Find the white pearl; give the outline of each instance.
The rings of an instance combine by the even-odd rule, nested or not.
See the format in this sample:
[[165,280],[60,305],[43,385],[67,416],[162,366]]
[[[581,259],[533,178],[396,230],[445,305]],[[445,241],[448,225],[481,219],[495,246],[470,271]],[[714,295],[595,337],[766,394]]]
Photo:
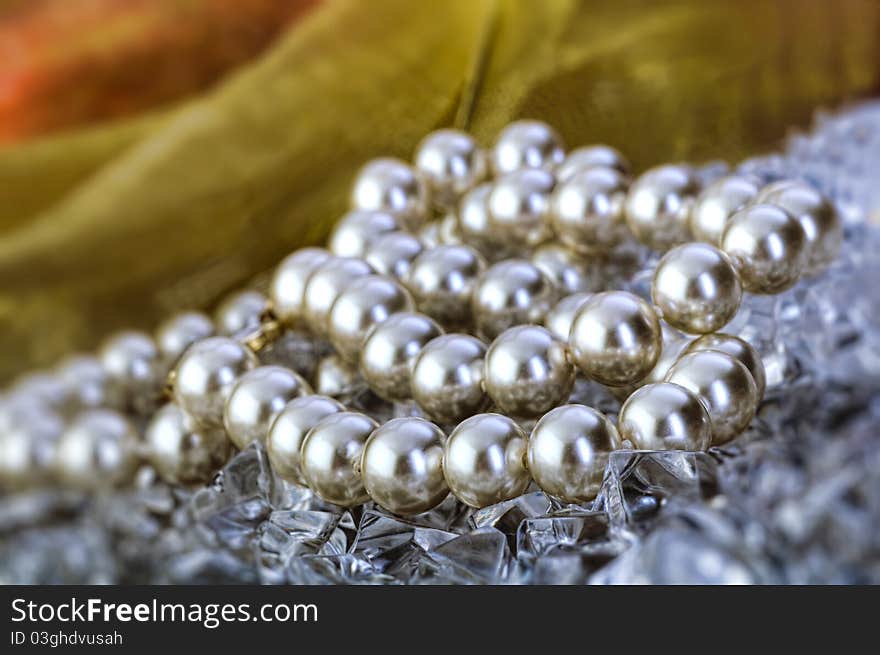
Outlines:
[[123,404],[120,387],[113,384],[107,372],[97,358],[90,355],[72,355],[61,362],[56,369],[56,374],[72,392],[74,397],[74,405],[79,409],[89,409],[103,406],[109,408],[121,408]]
[[426,420],[415,417],[394,418],[374,431],[366,442],[361,457],[361,472],[364,485],[371,498],[382,507],[396,514],[407,516],[423,513],[435,507],[443,501],[449,491],[444,478],[442,465],[446,436],[440,428]]
[[411,230],[415,230],[427,219],[430,206],[430,194],[428,186],[420,173],[401,160],[392,158],[379,158],[368,163],[358,172],[353,188],[351,200],[354,209],[389,211],[395,213]]
[[423,139],[417,148],[414,160],[416,169],[422,173],[430,188],[433,202],[438,208],[446,210],[453,208],[462,195],[486,177],[488,166],[486,153],[480,148],[472,137],[464,132],[452,129],[443,129],[433,132]]
[[432,418],[443,423],[457,422],[486,408],[489,400],[483,389],[483,361],[486,351],[485,345],[473,336],[462,334],[450,334],[437,337],[426,344],[413,362],[411,376],[411,386],[412,396],[423,411]]
[[636,390],[624,403],[619,413],[618,428],[621,438],[632,442],[638,450],[670,450],[703,451],[709,447],[711,439],[711,423],[707,411],[697,396],[680,385],[668,382],[662,382],[645,385]]
[[479,334],[487,340],[493,339],[507,328],[524,323],[540,323],[546,313],[558,299],[559,294],[553,282],[536,266],[525,260],[509,259],[493,265],[482,274],[473,291],[471,302],[471,311]]
[[463,325],[470,322],[469,301],[477,279],[485,268],[485,261],[473,248],[457,245],[446,245],[427,250],[417,257],[403,282],[412,295],[420,311],[434,318],[444,325]]
[[714,181],[699,193],[696,199],[689,218],[689,228],[695,239],[718,245],[725,227],[730,217],[755,199],[760,189],[760,181],[756,178],[746,175],[729,175]]
[[500,334],[490,346],[485,356],[484,373],[486,390],[499,409],[510,415],[524,417],[536,417],[550,410],[569,396],[573,386],[575,374],[572,364],[568,361],[565,342],[558,340],[545,328],[535,325],[524,325],[511,328]]
[[156,342],[162,356],[166,362],[173,365],[188,347],[197,341],[212,336],[214,332],[214,325],[208,316],[200,312],[181,312],[161,323],[156,332]]
[[331,307],[340,294],[357,278],[375,274],[372,269],[365,261],[354,258],[332,257],[313,270],[306,282],[303,298],[303,315],[310,329],[315,333],[321,335],[325,334],[327,330],[327,323]]
[[655,365],[647,375],[634,384],[621,387],[609,387],[609,390],[614,397],[623,402],[638,388],[647,384],[664,381],[667,373],[681,355],[688,348],[690,340],[679,332],[670,328],[665,324],[661,324],[662,334],[662,344],[661,353]]
[[274,311],[279,320],[288,326],[298,326],[304,322],[304,293],[307,279],[317,268],[331,257],[330,253],[321,248],[305,248],[294,253],[285,258],[276,268],[270,284],[270,297],[272,301]]
[[480,414],[466,420],[453,430],[447,441],[443,462],[444,475],[449,488],[457,498],[469,506],[480,508],[510,499],[522,494],[529,485],[530,477],[525,465],[527,437],[520,427],[510,418],[497,414]]
[[654,250],[663,251],[689,240],[689,235],[687,222],[694,198],[699,189],[697,181],[691,168],[684,165],[668,164],[648,170],[634,181],[629,190],[625,204],[626,222],[636,239]]
[[488,197],[489,228],[510,249],[521,250],[533,247],[547,239],[550,234],[550,199],[555,183],[553,175],[545,170],[537,169],[522,169],[507,174],[497,179]]
[[165,375],[158,349],[154,341],[146,334],[134,331],[127,331],[116,334],[105,341],[99,350],[99,358],[110,379],[110,383],[118,389],[125,406],[139,412],[151,411],[154,407],[164,382]]
[[384,211],[368,210],[352,210],[340,219],[334,228],[328,240],[328,248],[334,255],[342,257],[363,257],[370,244],[380,236],[399,231],[403,228],[395,215]]
[[492,162],[495,173],[499,175],[525,168],[543,168],[551,170],[563,162],[565,154],[561,138],[555,130],[545,123],[535,120],[520,120],[510,124],[502,130],[497,139],[492,152]]
[[757,350],[747,342],[737,336],[721,333],[714,333],[705,335],[691,342],[683,352],[690,353],[705,350],[718,350],[730,355],[742,363],[750,372],[756,385],[759,400],[763,397],[766,385],[766,374],[761,356]]
[[511,256],[515,253],[516,249],[505,243],[505,240],[493,228],[490,221],[488,201],[493,188],[492,183],[484,183],[474,188],[462,197],[457,215],[459,234],[464,242],[477,249],[480,253],[491,261],[497,261]]
[[55,459],[58,440],[64,429],[64,422],[59,416],[47,408],[32,404],[9,409],[8,424],[0,427],[0,488],[12,491],[47,482]]
[[258,365],[258,360],[252,351],[245,346],[228,337],[210,337],[194,344],[185,352],[178,362],[174,379],[174,396],[177,404],[193,418],[198,424],[210,427],[222,427],[225,402],[233,386],[240,376]]
[[57,412],[64,413],[68,411],[74,401],[74,386],[69,385],[62,377],[53,372],[40,371],[23,374],[14,381],[10,394],[21,398],[25,398]]
[[577,312],[593,294],[584,292],[582,293],[575,293],[565,296],[554,305],[545,315],[543,324],[556,338],[567,342],[568,340],[573,320]]
[[594,287],[596,283],[588,267],[588,263],[583,256],[577,254],[560,244],[553,242],[548,242],[535,249],[530,258],[531,263],[541,270],[554,284],[561,294],[571,294],[587,291]]
[[318,364],[314,376],[314,389],[316,393],[327,396],[338,397],[348,396],[364,385],[357,367],[346,362],[335,353],[322,358]]
[[162,478],[170,484],[193,484],[208,481],[226,461],[231,451],[231,445],[225,432],[218,428],[203,428],[195,426],[191,419],[176,405],[169,403],[158,410],[146,428],[145,437],[148,459]]
[[568,153],[564,161],[558,168],[556,172],[557,179],[561,182],[565,182],[576,174],[589,168],[600,167],[614,169],[627,177],[630,173],[631,167],[625,157],[617,150],[610,146],[600,144],[576,148]]
[[425,249],[424,245],[418,237],[406,232],[396,232],[380,235],[370,243],[365,252],[364,259],[377,273],[403,280],[406,276],[411,267],[413,262]]
[[532,430],[528,447],[528,465],[531,475],[544,492],[568,502],[581,503],[595,499],[601,486],[609,453],[621,446],[620,438],[612,422],[600,412],[583,405],[565,405],[552,410],[541,418]]
[[358,361],[363,340],[370,328],[382,322],[394,313],[413,309],[414,304],[410,295],[399,283],[388,277],[372,275],[356,279],[339,295],[331,308],[328,318],[328,338],[338,353],[345,361],[353,363]]
[[233,386],[226,402],[224,412],[224,426],[231,441],[241,450],[254,441],[265,442],[269,427],[276,416],[291,399],[311,393],[309,386],[300,376],[291,370],[278,366],[259,366],[243,374]]
[[414,360],[425,344],[443,333],[442,328],[428,316],[411,312],[398,312],[374,327],[367,336],[364,342],[360,358],[360,369],[366,381],[375,392],[382,397],[391,400],[403,400],[410,397],[411,366]]
[[259,328],[269,307],[268,300],[262,293],[252,290],[244,290],[228,295],[215,310],[214,319],[218,334],[224,336],[242,336],[252,332]]
[[345,410],[344,406],[332,398],[320,395],[307,395],[289,401],[272,423],[269,430],[266,444],[269,460],[273,470],[278,475],[289,482],[305,485],[306,483],[301,471],[301,447],[307,433],[322,420],[328,416]]
[[629,182],[625,175],[615,169],[603,167],[593,167],[576,172],[555,188],[551,201],[550,220],[554,232],[567,247],[584,254],[603,253],[628,239],[630,234],[625,220],[624,207]]
[[369,499],[359,471],[360,459],[364,443],[378,425],[374,420],[363,414],[355,412],[336,412],[324,418],[308,432],[301,446],[301,471],[309,487],[326,501],[348,507],[359,505]]
[[80,414],[62,434],[57,444],[55,467],[61,481],[78,488],[92,489],[123,484],[131,480],[137,464],[138,437],[132,424],[121,414],[109,410],[95,409]]

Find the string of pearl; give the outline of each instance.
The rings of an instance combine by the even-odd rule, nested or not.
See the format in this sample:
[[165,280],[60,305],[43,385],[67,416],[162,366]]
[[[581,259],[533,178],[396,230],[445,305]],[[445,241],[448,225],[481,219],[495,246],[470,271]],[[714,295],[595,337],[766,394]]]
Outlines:
[[[608,453],[626,440],[638,448],[698,450],[733,439],[750,421],[764,390],[763,369],[756,351],[735,337],[715,333],[737,313],[743,290],[775,294],[832,260],[840,243],[840,224],[831,206],[808,185],[788,180],[763,187],[750,177],[735,175],[719,179],[700,192],[691,169],[680,165],[660,166],[628,184],[628,163],[605,145],[578,149],[564,157],[558,136],[546,125],[524,120],[506,128],[491,153],[496,181],[484,184],[488,158],[469,136],[445,129],[429,136],[418,149],[415,169],[397,160],[379,159],[363,168],[352,190],[355,209],[337,225],[326,250],[309,247],[288,257],[277,269],[270,288],[271,305],[256,291],[243,292],[222,305],[213,324],[205,315],[186,312],[160,327],[155,341],[136,333],[121,334],[102,348],[100,365],[81,358],[61,368],[100,391],[85,406],[105,404],[147,414],[151,372],[179,359],[172,375],[175,402],[158,410],[146,430],[150,461],[164,477],[178,483],[201,481],[228,457],[228,438],[241,449],[254,440],[265,441],[272,466],[284,479],[307,484],[326,500],[347,506],[371,499],[399,515],[428,511],[451,491],[465,503],[480,507],[520,494],[533,478],[546,493],[577,503],[595,497]],[[316,395],[297,373],[277,366],[259,366],[254,352],[278,336],[281,326],[326,334],[342,361],[357,365],[371,389],[388,400],[412,398],[426,415],[441,424],[458,423],[447,438],[439,425],[417,417],[396,418],[382,425],[326,396]],[[60,437],[55,456],[63,480],[92,485],[101,469],[120,472],[119,480],[134,461],[136,435],[122,416],[96,410],[81,417]],[[619,246],[631,235],[655,250],[668,250],[654,272],[651,304],[628,292],[583,293],[578,260]],[[558,405],[569,397],[577,370],[627,396],[616,427],[606,416],[583,405]],[[513,418],[485,411],[489,405],[518,418],[539,418],[529,438]],[[460,209],[424,228],[430,201],[440,210]],[[444,334],[440,323],[450,329],[473,328],[492,345],[464,333]],[[690,344],[678,333],[661,328],[660,317],[673,328],[701,336]],[[212,334],[247,334],[245,342]],[[51,383],[29,384],[45,395]],[[122,388],[125,398],[110,398],[110,390]],[[688,231],[704,242],[687,244]],[[552,232],[561,245],[545,244]],[[126,382],[101,386],[99,379]]]

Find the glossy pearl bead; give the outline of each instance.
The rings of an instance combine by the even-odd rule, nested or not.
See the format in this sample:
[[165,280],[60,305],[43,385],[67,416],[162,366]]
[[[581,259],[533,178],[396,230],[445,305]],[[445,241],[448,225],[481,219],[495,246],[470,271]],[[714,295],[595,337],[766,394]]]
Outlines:
[[525,260],[509,259],[493,265],[485,271],[478,281],[473,291],[471,302],[471,310],[478,333],[489,341],[508,328],[522,323],[539,323],[558,298],[558,292],[554,284],[539,268]]
[[507,174],[496,180],[488,198],[489,227],[506,246],[513,250],[521,250],[533,247],[547,239],[550,233],[550,196],[556,183],[552,174],[544,170],[536,169],[522,169]]
[[379,424],[364,414],[344,411],[331,414],[320,421],[307,434],[301,446],[301,471],[309,487],[326,501],[346,507],[360,505],[369,499],[359,471],[361,454],[366,440]]
[[623,402],[638,388],[647,384],[664,381],[668,372],[688,346],[690,342],[689,338],[682,337],[681,334],[663,325],[663,343],[660,356],[652,370],[643,378],[634,384],[621,387],[612,387],[608,389],[615,398]]
[[361,277],[374,274],[373,270],[365,261],[354,258],[347,258],[331,257],[313,271],[306,281],[303,299],[303,314],[310,329],[316,334],[323,335],[327,333],[327,323],[332,305],[343,291],[355,280]]
[[543,324],[557,339],[567,342],[570,334],[572,322],[577,312],[593,294],[585,292],[583,293],[575,293],[564,297],[560,300],[546,313]]
[[722,235],[721,247],[730,257],[737,268],[744,288],[748,291],[761,294],[776,294],[788,289],[796,283],[805,269],[809,252],[806,235],[799,221],[777,206],[765,204],[756,204],[739,211],[731,217]]
[[652,299],[659,312],[660,317],[672,326],[685,332],[703,334],[719,330],[732,319],[738,310],[742,299],[742,287],[738,274],[729,258],[716,247],[703,243],[690,243],[671,249],[660,261],[655,270],[651,292]]
[[430,194],[427,184],[420,174],[402,160],[391,158],[379,158],[368,163],[360,170],[354,183],[351,201],[355,209],[388,211],[396,214],[411,230],[415,230],[426,220],[430,206]]
[[690,343],[684,351],[685,355],[705,350],[717,350],[732,356],[744,365],[749,371],[752,376],[756,386],[758,399],[763,398],[766,385],[766,375],[762,359],[757,350],[747,342],[736,336],[720,333],[706,334]]
[[797,219],[804,230],[807,240],[807,271],[815,272],[828,265],[837,257],[842,243],[842,225],[836,210],[829,200],[818,191],[806,183],[794,180],[773,183],[763,188],[758,197],[757,201],[777,205]]
[[541,418],[532,430],[528,446],[528,465],[531,475],[544,492],[568,502],[581,503],[595,499],[601,486],[609,453],[621,446],[620,438],[612,422],[600,412],[583,405],[564,405],[554,409]]
[[253,290],[245,290],[233,294],[228,297],[219,305],[214,314],[214,321],[216,325],[218,334],[225,336],[242,336],[254,331],[261,326],[263,317],[269,309],[268,299],[261,293]]
[[382,322],[396,312],[412,310],[414,304],[410,295],[399,283],[388,277],[372,275],[355,279],[338,297],[331,308],[328,318],[328,336],[331,343],[342,358],[347,362],[356,363],[359,357],[362,344],[367,333],[373,326]]
[[568,153],[564,161],[558,168],[556,172],[557,179],[561,182],[569,180],[576,174],[589,168],[597,167],[614,169],[625,176],[629,176],[631,168],[629,163],[623,155],[613,147],[601,144],[576,148]]
[[556,289],[562,294],[572,294],[590,290],[596,284],[584,258],[558,243],[548,242],[535,249],[530,258],[531,263],[543,272],[553,283]]
[[403,400],[410,397],[411,366],[413,362],[425,344],[443,333],[442,328],[428,316],[411,312],[398,312],[373,328],[365,339],[360,357],[360,369],[366,381],[375,392],[382,397],[391,400]]
[[257,366],[258,360],[252,351],[245,346],[228,337],[210,337],[194,344],[185,352],[178,362],[174,382],[174,395],[176,403],[199,424],[208,427],[222,427],[225,402],[233,386],[240,376]]
[[98,356],[109,378],[109,383],[117,388],[125,406],[139,412],[149,411],[153,408],[164,381],[164,372],[158,349],[154,341],[146,334],[134,331],[125,331],[110,338],[100,347]]
[[56,453],[56,471],[62,482],[81,489],[93,489],[119,485],[130,481],[137,464],[138,437],[134,428],[125,417],[115,411],[95,409],[82,413],[75,419],[59,438]]
[[395,215],[384,211],[366,210],[352,210],[340,219],[336,225],[328,240],[328,248],[332,254],[341,257],[363,257],[370,243],[382,235],[399,231],[403,228]]
[[622,440],[629,440],[640,450],[671,450],[702,451],[709,447],[711,439],[711,423],[706,409],[696,395],[679,385],[667,382],[660,382],[639,387],[624,403],[619,413],[618,428]]
[[431,133],[421,141],[416,150],[414,161],[416,169],[422,173],[428,184],[434,204],[443,211],[453,208],[461,196],[485,178],[488,170],[487,155],[467,133],[452,129],[442,129]]
[[463,241],[477,250],[491,261],[496,261],[510,257],[515,253],[515,249],[507,244],[495,231],[490,222],[488,201],[494,185],[488,182],[477,186],[462,197],[457,215],[458,231]]
[[418,237],[406,232],[394,232],[389,234],[380,235],[370,243],[365,252],[364,259],[377,273],[401,280],[405,279],[414,261],[425,249],[424,245]]
[[684,355],[675,363],[666,376],[666,380],[680,385],[697,395],[708,411],[712,430],[712,445],[718,446],[728,442],[741,433],[749,425],[757,410],[759,399],[754,379],[746,367],[732,356],[720,351],[704,350]]
[[520,417],[536,417],[546,412],[568,398],[571,393],[575,375],[574,368],[568,360],[565,342],[558,340],[545,328],[535,325],[525,325],[510,328],[497,337],[488,349],[485,357],[484,372],[486,390],[499,409],[508,414]]
[[64,422],[57,414],[43,407],[28,405],[27,407],[9,408],[14,416],[6,417],[10,424],[0,426],[0,488],[13,491],[49,481],[51,470],[55,459],[58,441],[64,429]]
[[197,341],[212,336],[214,332],[214,324],[208,316],[200,312],[182,312],[165,321],[156,330],[156,342],[162,357],[168,364],[174,364],[188,347]]
[[361,457],[361,473],[366,491],[376,503],[395,514],[407,516],[423,513],[439,505],[449,492],[443,473],[442,463],[446,436],[440,428],[426,420],[414,417],[392,419],[374,431],[366,442]]
[[412,396],[421,409],[430,417],[442,423],[450,423],[459,421],[485,409],[489,401],[483,389],[483,362],[486,351],[485,345],[474,337],[463,334],[450,334],[438,337],[427,343],[413,361],[411,376],[411,388]]
[[57,376],[73,394],[72,401],[75,408],[80,409],[88,409],[100,407],[113,408],[122,408],[121,390],[112,381],[99,360],[95,357],[87,355],[73,355],[63,360],[56,369]]
[[505,416],[491,413],[474,416],[459,424],[448,437],[443,462],[443,470],[448,487],[457,498],[471,507],[480,508],[513,498],[523,493],[530,483],[530,477],[525,464],[527,445],[527,436],[515,421]]
[[187,415],[175,405],[169,403],[158,410],[146,428],[145,437],[148,459],[162,479],[170,484],[194,484],[208,481],[227,460],[232,447],[223,429],[197,427]]
[[306,483],[301,470],[301,447],[307,433],[327,416],[345,411],[344,406],[330,397],[319,395],[306,395],[292,400],[287,403],[271,424],[266,441],[267,454],[273,471],[288,482],[305,485]]
[[446,326],[464,325],[470,322],[469,302],[477,279],[485,268],[485,260],[473,249],[467,246],[447,245],[427,250],[417,257],[404,280],[405,285],[412,295],[420,311],[434,318]]
[[555,130],[545,123],[535,120],[520,120],[510,124],[502,130],[497,139],[492,152],[492,163],[495,174],[500,175],[526,168],[544,169],[551,170],[562,163],[565,155],[561,138]]
[[328,396],[337,397],[348,396],[363,386],[363,381],[357,367],[344,361],[335,353],[322,358],[318,364],[314,376],[314,389],[316,393]]
[[662,335],[659,321],[652,307],[645,301],[631,293],[620,291],[596,293],[578,310],[572,323],[569,340],[572,357],[577,366],[588,376],[607,386],[622,386],[635,383],[646,376],[656,364],[661,351]]
[[269,291],[275,314],[282,323],[290,327],[300,326],[304,321],[304,294],[306,283],[310,275],[321,265],[330,259],[330,253],[321,248],[305,248],[294,253],[285,258],[277,267],[271,281]]
[[291,370],[278,366],[260,366],[243,374],[232,388],[225,405],[224,416],[224,426],[231,441],[241,450],[254,441],[265,442],[269,427],[278,414],[291,399],[311,393],[310,387],[301,377]]
[[591,167],[572,174],[566,181],[559,184],[554,191],[551,202],[550,219],[552,228],[561,242],[571,249],[584,254],[604,252],[629,238],[629,230],[625,222],[624,207],[628,186],[628,178],[618,170],[604,167]]
[[695,239],[716,245],[720,243],[722,233],[730,217],[755,199],[760,189],[760,181],[752,176],[742,175],[730,175],[715,180],[699,193],[690,214],[689,221],[690,231]]
[[626,222],[637,240],[655,250],[664,251],[689,239],[687,221],[694,197],[698,191],[697,182],[689,166],[670,164],[654,168],[646,172],[634,181],[629,190],[625,203]]

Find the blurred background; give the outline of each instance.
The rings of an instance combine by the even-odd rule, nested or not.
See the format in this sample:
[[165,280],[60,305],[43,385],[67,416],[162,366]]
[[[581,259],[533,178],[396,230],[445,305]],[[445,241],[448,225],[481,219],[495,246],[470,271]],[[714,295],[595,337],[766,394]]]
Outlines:
[[570,146],[602,141],[623,150],[639,170],[664,160],[734,161],[774,149],[790,131],[807,126],[817,109],[833,109],[880,92],[880,3],[872,0],[452,0],[437,3],[394,0],[0,0],[0,383],[75,350],[92,349],[113,330],[130,327],[149,329],[175,309],[209,308],[226,293],[257,279],[293,248],[320,240],[346,208],[348,187],[357,168],[370,157],[386,154],[408,158],[419,139],[433,128],[452,125],[470,130],[487,145],[503,125],[517,117],[541,118],[556,126]]

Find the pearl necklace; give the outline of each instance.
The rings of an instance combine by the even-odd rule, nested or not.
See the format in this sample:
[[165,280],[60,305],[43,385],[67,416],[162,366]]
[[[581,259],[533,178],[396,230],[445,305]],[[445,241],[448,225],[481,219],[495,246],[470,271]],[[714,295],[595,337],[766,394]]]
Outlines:
[[[730,441],[749,425],[764,395],[765,375],[759,354],[744,340],[719,332],[738,312],[743,293],[777,294],[832,262],[841,244],[841,223],[829,201],[799,180],[762,184],[748,174],[721,177],[702,188],[689,165],[663,165],[631,181],[627,160],[610,146],[592,146],[564,153],[559,136],[543,122],[520,120],[503,130],[490,152],[483,151],[467,133],[439,130],[419,144],[413,167],[397,159],[374,159],[359,172],[352,191],[353,210],[338,223],[325,249],[305,247],[289,256],[275,270],[267,298],[257,291],[240,292],[220,306],[214,321],[197,311],[180,314],[159,326],[155,338],[129,331],[108,339],[97,358],[79,356],[62,363],[55,373],[25,376],[0,404],[0,480],[7,488],[49,481],[94,489],[128,482],[141,455],[171,484],[193,484],[207,481],[235,448],[262,442],[276,474],[344,507],[372,500],[393,513],[410,516],[435,508],[450,492],[469,506],[482,507],[521,495],[533,480],[546,493],[572,503],[588,502],[597,495],[609,453],[616,448],[703,450]],[[609,266],[634,240],[664,254],[655,268],[649,301],[628,291],[589,292],[588,266]],[[314,348],[329,342],[333,352],[322,360],[313,388],[292,368],[259,364],[258,354],[291,330],[310,333]],[[395,417],[381,425],[365,412],[349,410],[336,398],[340,376],[348,382],[358,378],[386,402],[411,403],[422,416]],[[578,374],[608,387],[623,403],[616,423],[594,408],[568,402]],[[155,409],[166,374],[168,404]],[[142,441],[131,419],[147,421]],[[77,413],[68,426],[58,417]],[[426,223],[433,210],[445,216]]]

